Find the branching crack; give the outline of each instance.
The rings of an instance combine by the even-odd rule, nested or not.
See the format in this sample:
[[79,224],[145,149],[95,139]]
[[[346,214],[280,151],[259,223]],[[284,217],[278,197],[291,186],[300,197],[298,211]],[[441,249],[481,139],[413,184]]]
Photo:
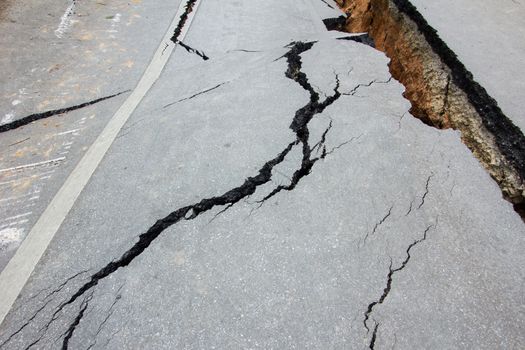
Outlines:
[[[393,268],[393,263],[391,259],[389,268],[389,272],[387,276],[387,283],[384,289],[382,294],[378,300],[373,302],[369,304],[367,309],[364,315],[364,319],[363,323],[365,328],[369,333],[368,321],[373,311],[376,306],[383,303],[388,296],[391,290],[394,276],[396,273],[402,271],[406,267],[409,262],[411,258],[411,250],[420,243],[426,240],[428,233],[431,229],[437,225],[437,222],[436,224],[428,226],[423,233],[422,237],[416,240],[409,245],[406,251],[406,257],[399,267]],[[377,329],[377,322],[376,327]]]
[[13,333],[1,344],[0,343],[0,348],[2,347],[9,342],[18,334],[30,324],[37,317],[40,312],[44,310],[51,301],[52,300],[48,300],[33,314],[31,318],[28,319],[18,330]]
[[179,39],[182,33],[182,31],[188,19],[191,12],[192,12],[197,0],[187,0],[184,11],[180,18],[178,23],[171,38],[171,40],[175,45],[179,45],[184,48],[187,52],[195,54],[202,58],[203,60],[207,60],[210,58],[202,51],[200,51],[189,46],[184,43]]
[[343,31],[345,27],[346,23],[346,17],[342,15],[340,16],[335,18],[331,18],[323,19],[323,22],[328,31]]
[[315,149],[319,150],[322,146],[323,148],[326,141],[326,137],[328,133],[329,133],[333,126],[333,122],[334,121],[330,120],[329,125],[325,131],[323,133],[319,142],[318,142],[312,147],[312,151],[317,150]]
[[93,341],[86,350],[92,349],[96,344],[97,342],[97,338],[100,333],[109,319],[110,319],[114,312],[114,308],[118,302],[121,298],[120,290],[121,291],[123,287],[123,285],[117,290],[117,294],[113,302],[108,310],[108,312],[106,316],[97,329],[97,330],[94,337],[96,338]]
[[324,150],[323,155],[322,153],[321,159],[323,159],[335,152],[337,150],[361,138],[364,134],[361,134],[361,135],[353,137],[346,141],[332,148],[331,150],[327,151],[325,146]]
[[45,300],[46,300],[52,296],[60,292],[69,282],[82,274],[83,274],[89,271],[90,270],[84,270],[82,271],[77,273],[67,279],[60,285],[55,289],[48,294],[44,299]]
[[382,81],[375,79],[371,81],[368,83],[363,84],[359,84],[353,88],[353,89],[346,93],[342,93],[342,95],[347,96],[355,96],[358,90],[364,87],[365,88],[370,87],[375,84],[387,84],[391,82],[392,80],[392,75],[388,80]]
[[[320,141],[311,147],[309,143],[310,133],[308,124],[314,116],[321,113],[329,106],[342,97],[339,91],[340,81],[336,74],[336,84],[333,95],[327,96],[324,100],[320,101],[320,96],[309,82],[306,74],[301,71],[302,65],[300,54],[312,48],[314,42],[303,43],[303,42],[292,43],[291,50],[283,56],[288,61],[288,69],[285,75],[299,84],[305,90],[310,94],[310,101],[303,107],[297,111],[290,127],[295,133],[297,138],[296,143],[302,145],[303,156],[300,168],[296,170],[292,176],[290,184],[286,185],[280,185],[275,188],[258,203],[261,204],[276,195],[283,190],[290,191],[294,189],[303,177],[307,176],[316,162],[326,156],[326,151],[324,147],[326,136],[332,126],[331,122],[323,134]],[[313,157],[312,150],[323,148],[322,156],[318,157]]]
[[67,331],[63,334],[64,338],[63,339],[62,350],[67,350],[69,346],[69,342],[72,337],[74,332],[79,324],[86,310],[89,305],[89,302],[92,300],[94,291],[92,290],[88,296],[86,296],[81,304],[79,313],[78,314],[74,320],[70,325]]
[[[41,301],[45,302],[26,322],[13,333],[3,342],[0,344],[0,348],[2,347],[10,341],[33,321],[52,301],[54,299],[50,299],[50,297],[58,293],[71,281],[80,275],[85,273],[89,270],[86,270],[79,272],[68,278],[55,289],[46,295],[46,297]],[[45,289],[39,292],[32,298],[30,300],[37,298],[41,293],[45,291]]]
[[76,105],[60,109],[47,111],[45,112],[33,114],[11,122],[6,124],[0,125],[0,133],[6,132],[29,124],[35,121],[66,113],[90,106],[97,103],[107,100],[125,93],[129,92],[131,90],[127,90],[121,92]]
[[[220,196],[203,199],[197,203],[179,208],[156,222],[146,231],[138,237],[138,241],[117,259],[110,262],[89,277],[87,281],[74,292],[71,296],[56,307],[49,320],[40,328],[39,333],[44,332],[39,338],[31,343],[28,348],[37,344],[47,332],[50,326],[58,319],[65,308],[72,305],[79,300],[83,299],[80,305],[80,310],[67,330],[63,335],[63,348],[66,349],[75,330],[80,323],[93,296],[94,288],[103,280],[121,268],[127,267],[149,247],[165,230],[183,220],[192,220],[216,207],[226,206],[223,212],[242,200],[245,200],[256,192],[257,188],[271,181],[273,168],[282,163],[295,145],[302,144],[303,154],[303,159],[300,169],[295,172],[292,183],[286,190],[292,190],[303,177],[309,174],[312,167],[319,158],[312,158],[309,142],[309,130],[307,125],[314,115],[321,113],[341,96],[338,90],[340,81],[336,75],[336,85],[333,95],[319,102],[319,96],[308,82],[307,76],[301,70],[301,59],[300,54],[310,49],[314,43],[307,43],[297,42],[290,45],[290,51],[282,57],[287,57],[288,67],[285,76],[300,84],[304,89],[310,93],[310,102],[296,112],[290,127],[296,133],[296,140],[292,141],[278,154],[261,167],[256,175],[246,179],[243,184],[228,191]],[[272,196],[281,190],[286,188],[279,188],[274,190]],[[189,1],[187,7],[191,7],[194,1]]]

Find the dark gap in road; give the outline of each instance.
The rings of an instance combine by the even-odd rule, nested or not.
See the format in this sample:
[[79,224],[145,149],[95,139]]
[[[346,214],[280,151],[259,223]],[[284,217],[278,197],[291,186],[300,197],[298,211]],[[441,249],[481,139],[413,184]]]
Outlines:
[[376,322],[373,332],[369,346],[369,348],[370,350],[374,350],[375,349],[375,345],[377,338],[377,334],[379,326],[378,322],[377,324]]
[[472,74],[463,64],[409,0],[335,0],[347,15],[345,31],[355,33],[368,32],[373,39],[377,49],[384,52],[391,60],[389,66],[392,76],[403,84],[406,89],[404,96],[412,103],[411,114],[431,126],[438,128],[452,128],[461,131],[461,139],[499,185],[505,199],[511,202],[525,221],[525,137],[520,129],[502,112],[497,103],[480,84],[475,81]]
[[[333,96],[326,97],[323,101],[319,101],[319,95],[309,83],[306,74],[301,71],[301,53],[313,48],[314,42],[308,43],[296,42],[289,45],[290,51],[282,57],[287,58],[288,68],[285,74],[288,78],[293,80],[310,93],[310,101],[296,112],[290,127],[296,135],[296,139],[288,144],[280,153],[263,165],[255,176],[247,178],[243,184],[228,191],[220,196],[203,199],[197,203],[179,208],[163,218],[158,220],[145,232],[139,236],[138,241],[134,244],[117,259],[110,262],[96,272],[68,298],[57,306],[48,321],[40,328],[38,338],[32,341],[27,348],[33,347],[41,341],[53,323],[61,317],[65,308],[82,299],[80,309],[67,329],[63,334],[63,349],[68,349],[70,340],[85,314],[87,305],[91,300],[95,287],[103,280],[119,269],[127,266],[143,253],[165,230],[183,220],[192,220],[216,207],[226,206],[223,212],[242,200],[254,194],[259,187],[271,181],[273,168],[282,163],[293,148],[302,143],[303,155],[303,161],[300,168],[295,172],[292,184],[286,188],[279,186],[274,190],[262,202],[283,190],[291,191],[303,177],[309,174],[313,166],[320,158],[311,158],[312,149],[309,144],[309,133],[308,124],[315,114],[320,113],[341,96],[338,90],[339,82],[336,75],[337,84]],[[22,328],[35,319],[36,315],[44,310],[45,306],[39,309]],[[324,141],[326,132],[321,141],[317,143],[315,147],[324,148]],[[12,339],[13,333],[8,339]]]
[[367,45],[373,48],[375,48],[375,44],[373,39],[366,33],[363,34],[350,36],[341,37],[336,39],[340,40],[344,40],[353,41]]
[[179,45],[184,48],[187,52],[195,54],[202,58],[203,60],[207,60],[210,58],[202,51],[200,51],[189,46],[184,43],[179,39],[182,33],[182,31],[187,21],[189,16],[192,12],[194,7],[198,0],[188,0],[185,6],[185,10],[181,16],[172,36],[171,40],[175,45]]
[[66,113],[87,107],[100,102],[107,100],[125,93],[129,92],[131,90],[128,90],[100,98],[70,107],[33,114],[11,122],[6,124],[0,125],[0,133],[10,131],[29,124],[35,121]]
[[66,331],[62,336],[64,336],[63,340],[62,349],[62,350],[66,350],[69,346],[69,342],[72,337],[74,332],[79,324],[85,313],[89,304],[93,297],[93,291],[92,291],[89,296],[85,297],[83,301],[79,312],[77,316],[74,320],[70,325]]
[[87,350],[91,350],[97,343],[98,337],[102,330],[105,326],[106,324],[112,316],[114,312],[114,309],[117,304],[121,299],[122,298],[121,291],[124,285],[121,285],[117,291],[115,298],[113,302],[110,306],[105,317],[101,323],[99,325],[96,332],[93,337],[94,338],[90,345],[85,349]]
[[340,17],[323,19],[323,22],[328,31],[343,31],[346,25],[346,17],[344,16],[338,16]]
[[181,41],[178,41],[178,44],[184,48],[187,52],[198,55],[200,57],[204,60],[209,60],[209,57],[202,51],[200,51],[191,47],[187,45]]
[[197,0],[188,0],[185,6],[185,10],[181,16],[177,25],[171,38],[171,40],[174,44],[178,44],[179,42],[179,38],[181,34],[189,15],[193,10],[194,5],[196,4]]
[[[295,171],[289,185],[279,185],[261,200],[260,204],[284,190],[289,191],[293,190],[302,178],[308,175],[317,161],[324,158],[326,154],[326,150],[324,146],[327,132],[330,130],[332,123],[323,135],[321,141],[312,148],[309,143],[309,134],[308,123],[316,114],[320,114],[329,106],[339,99],[342,95],[339,91],[339,80],[336,75],[336,84],[333,95],[326,97],[323,101],[319,101],[319,95],[314,89],[309,82],[306,74],[301,71],[302,65],[300,54],[311,48],[315,42],[304,43],[298,42],[293,44],[291,50],[283,56],[287,59],[288,65],[288,69],[285,74],[288,78],[293,80],[300,84],[310,95],[310,102],[306,105],[297,111],[290,127],[296,134],[298,143],[302,144],[303,157],[302,158],[301,167]],[[323,149],[321,157],[312,157],[312,149],[318,147]]]

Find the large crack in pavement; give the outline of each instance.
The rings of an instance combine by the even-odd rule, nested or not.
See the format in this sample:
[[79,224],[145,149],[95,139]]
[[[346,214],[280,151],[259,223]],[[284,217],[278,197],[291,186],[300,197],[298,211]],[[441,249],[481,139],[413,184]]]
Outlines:
[[346,17],[341,15],[341,16],[334,18],[329,18],[323,19],[323,22],[328,31],[343,31],[346,24]]
[[[205,198],[197,203],[179,208],[163,218],[158,220],[145,232],[140,235],[137,242],[119,258],[110,262],[88,278],[90,279],[75,291],[71,297],[58,305],[47,322],[38,330],[39,336],[26,349],[30,348],[38,344],[47,333],[52,324],[59,318],[64,309],[77,301],[82,300],[80,309],[66,331],[62,334],[63,338],[63,349],[68,349],[69,342],[82,319],[88,304],[92,299],[95,287],[103,280],[121,268],[126,267],[142,254],[165,230],[183,220],[192,220],[216,207],[226,206],[223,212],[242,200],[254,194],[258,188],[272,180],[272,169],[283,162],[295,145],[302,145],[303,157],[300,168],[295,171],[292,182],[288,187],[278,186],[262,200],[264,201],[283,190],[292,191],[301,179],[308,175],[316,162],[326,156],[326,150],[324,145],[326,134],[331,127],[331,124],[323,135],[320,141],[315,144],[314,148],[323,149],[323,156],[312,158],[312,149],[309,144],[309,134],[308,124],[315,114],[321,113],[342,95],[338,90],[339,82],[336,74],[336,86],[334,90],[334,94],[321,101],[319,95],[310,84],[305,73],[301,71],[302,66],[301,54],[312,48],[315,42],[295,42],[287,46],[291,49],[283,56],[287,59],[288,66],[285,76],[296,82],[310,94],[310,101],[296,112],[290,127],[296,135],[296,139],[288,144],[280,153],[263,165],[255,176],[247,178],[241,186],[236,187],[217,197]],[[6,344],[28,324],[34,320],[37,314],[43,311],[46,307],[42,307],[23,325],[2,344],[0,348]]]
[[337,38],[339,40],[344,40],[353,41],[367,45],[373,48],[375,48],[375,44],[372,38],[366,33],[364,34],[363,34],[348,36]]
[[[502,111],[497,103],[479,83],[475,81],[473,75],[458,58],[457,56],[439,36],[436,31],[410,1],[406,0],[392,0],[400,12],[404,14],[414,22],[433,50],[450,69],[454,83],[458,85],[467,95],[471,104],[473,105],[480,116],[484,126],[494,135],[496,143],[502,153],[507,159],[516,169],[523,179],[525,179],[525,137],[522,132]],[[447,86],[446,91],[449,91],[450,80],[447,80]],[[450,96],[447,92],[446,97]]]
[[182,47],[189,53],[195,54],[196,55],[202,58],[204,61],[209,60],[209,58],[204,52],[193,48],[186,44],[181,41],[178,41],[178,44]]
[[95,104],[118,96],[128,92],[131,90],[127,90],[121,92],[86,102],[76,105],[64,108],[38,113],[33,114],[19,119],[6,124],[0,125],[0,133],[2,133],[22,127],[36,121],[58,115],[81,109]]
[[[503,112],[494,98],[475,80],[473,75],[461,61],[456,54],[440,37],[437,32],[409,0],[336,0],[341,9],[347,13],[346,25],[343,31],[355,33],[367,32],[373,38],[376,48],[386,54],[391,60],[389,67],[393,77],[402,83],[406,89],[404,96],[412,103],[411,114],[431,126],[439,128],[452,128],[460,131],[462,140],[498,184],[505,199],[509,200],[525,221],[525,135]],[[328,20],[333,29],[341,28],[341,25],[333,26],[334,20]]]
[[179,21],[170,40],[176,45],[179,45],[185,49],[189,53],[194,54],[198,56],[204,60],[208,60],[210,58],[201,50],[197,50],[186,44],[180,40],[181,33],[184,27],[198,0],[188,0],[185,5],[184,11],[180,17]]
[[[275,188],[259,202],[262,203],[284,190],[289,191],[293,190],[302,178],[310,173],[311,169],[319,159],[323,159],[326,155],[326,149],[323,148],[326,135],[332,126],[332,124],[330,124],[319,142],[313,148],[309,145],[309,135],[308,122],[317,114],[322,113],[325,109],[336,101],[342,96],[339,90],[339,80],[336,74],[336,84],[333,95],[326,97],[322,102],[319,95],[308,81],[306,74],[301,71],[301,62],[300,55],[311,48],[314,44],[314,42],[305,43],[299,42],[293,44],[292,49],[282,57],[287,58],[288,66],[285,76],[299,83],[310,95],[310,102],[306,105],[297,111],[290,127],[295,133],[297,137],[297,143],[302,145],[303,156],[300,168],[295,171],[288,186],[280,185]],[[323,149],[321,156],[317,157],[312,157],[312,149],[314,148]]]
[[188,0],[186,3],[184,12],[181,16],[177,25],[171,38],[171,41],[175,44],[179,43],[179,38],[191,12],[192,12],[194,7],[198,0]]
[[66,331],[62,334],[63,340],[62,349],[64,350],[69,348],[69,342],[72,337],[74,332],[82,319],[89,305],[89,303],[93,298],[94,290],[90,290],[92,291],[86,296],[81,304],[80,310],[78,314],[74,320],[70,325]]

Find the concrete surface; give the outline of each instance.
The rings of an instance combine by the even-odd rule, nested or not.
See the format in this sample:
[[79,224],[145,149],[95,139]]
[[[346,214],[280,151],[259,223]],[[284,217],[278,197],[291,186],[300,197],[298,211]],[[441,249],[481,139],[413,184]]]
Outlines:
[[473,74],[475,80],[479,82],[498,103],[503,111],[521,130],[525,132],[525,117],[521,106],[525,93],[525,72],[521,66],[525,51],[525,5],[522,1],[508,0],[504,1],[488,0],[482,2],[469,0],[447,0],[436,2],[417,0],[410,0],[420,12],[465,65]]
[[[321,26],[329,7],[322,1],[266,1],[210,0],[201,2],[184,43],[207,54],[209,61],[177,47],[158,81],[127,122],[55,236],[0,328],[0,349],[40,348],[243,349],[361,349],[365,348],[436,349],[519,349],[525,347],[524,224],[454,131],[433,129],[408,114],[409,104],[402,96],[403,87],[389,76],[386,56],[365,44],[336,39]],[[250,189],[270,163],[271,176]],[[316,40],[307,48],[290,42]],[[168,27],[171,16],[167,15],[157,26]],[[289,127],[306,120],[299,132]],[[139,244],[156,233],[148,246]],[[141,53],[151,58],[153,48]]]
[[[4,9],[0,29],[1,33],[10,33],[0,37],[2,75],[0,79],[0,124],[19,119],[31,114],[68,107],[126,90],[133,89],[150,59],[178,6],[178,2],[147,1],[75,2],[74,9],[63,26],[63,16],[71,5],[70,1],[40,1],[30,3],[12,2]],[[0,134],[2,148],[0,155],[0,270],[2,270],[76,164],[127,96],[126,94],[88,107],[42,120],[10,132]],[[57,37],[59,26],[63,32]]]

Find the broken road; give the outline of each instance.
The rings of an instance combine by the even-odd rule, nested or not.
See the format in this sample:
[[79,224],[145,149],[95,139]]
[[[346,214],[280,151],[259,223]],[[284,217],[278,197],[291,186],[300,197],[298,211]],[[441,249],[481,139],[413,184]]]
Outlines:
[[[0,174],[1,212],[0,349],[210,349],[390,349],[521,348],[525,346],[524,224],[518,212],[522,132],[517,126],[511,143],[483,124],[485,116],[462,85],[458,68],[443,66],[448,98],[436,94],[442,119],[411,92],[417,84],[402,86],[405,76],[391,66],[408,64],[390,56],[389,43],[379,38],[377,28],[368,28],[370,33],[350,33],[364,17],[342,12],[351,1],[289,1],[185,0],[169,4],[115,1],[110,6],[71,1],[54,16],[43,36],[75,57],[70,50],[100,50],[101,62],[80,56],[78,66],[53,69],[52,58],[42,64],[51,69],[28,71],[20,81],[3,82],[1,105],[7,112],[0,128],[2,153]],[[455,101],[469,105],[488,139],[480,142],[500,162],[491,168],[466,136],[472,129],[456,127]],[[1,15],[12,20],[3,26],[14,26],[26,7],[16,4]],[[423,62],[442,58],[429,47]],[[53,73],[63,86],[45,79]],[[12,48],[19,44],[13,40],[2,44]],[[503,122],[513,126],[514,114]],[[500,113],[496,102],[486,105]],[[103,19],[89,21],[100,12]],[[27,85],[40,94],[28,93]],[[503,168],[505,176],[493,175]]]

